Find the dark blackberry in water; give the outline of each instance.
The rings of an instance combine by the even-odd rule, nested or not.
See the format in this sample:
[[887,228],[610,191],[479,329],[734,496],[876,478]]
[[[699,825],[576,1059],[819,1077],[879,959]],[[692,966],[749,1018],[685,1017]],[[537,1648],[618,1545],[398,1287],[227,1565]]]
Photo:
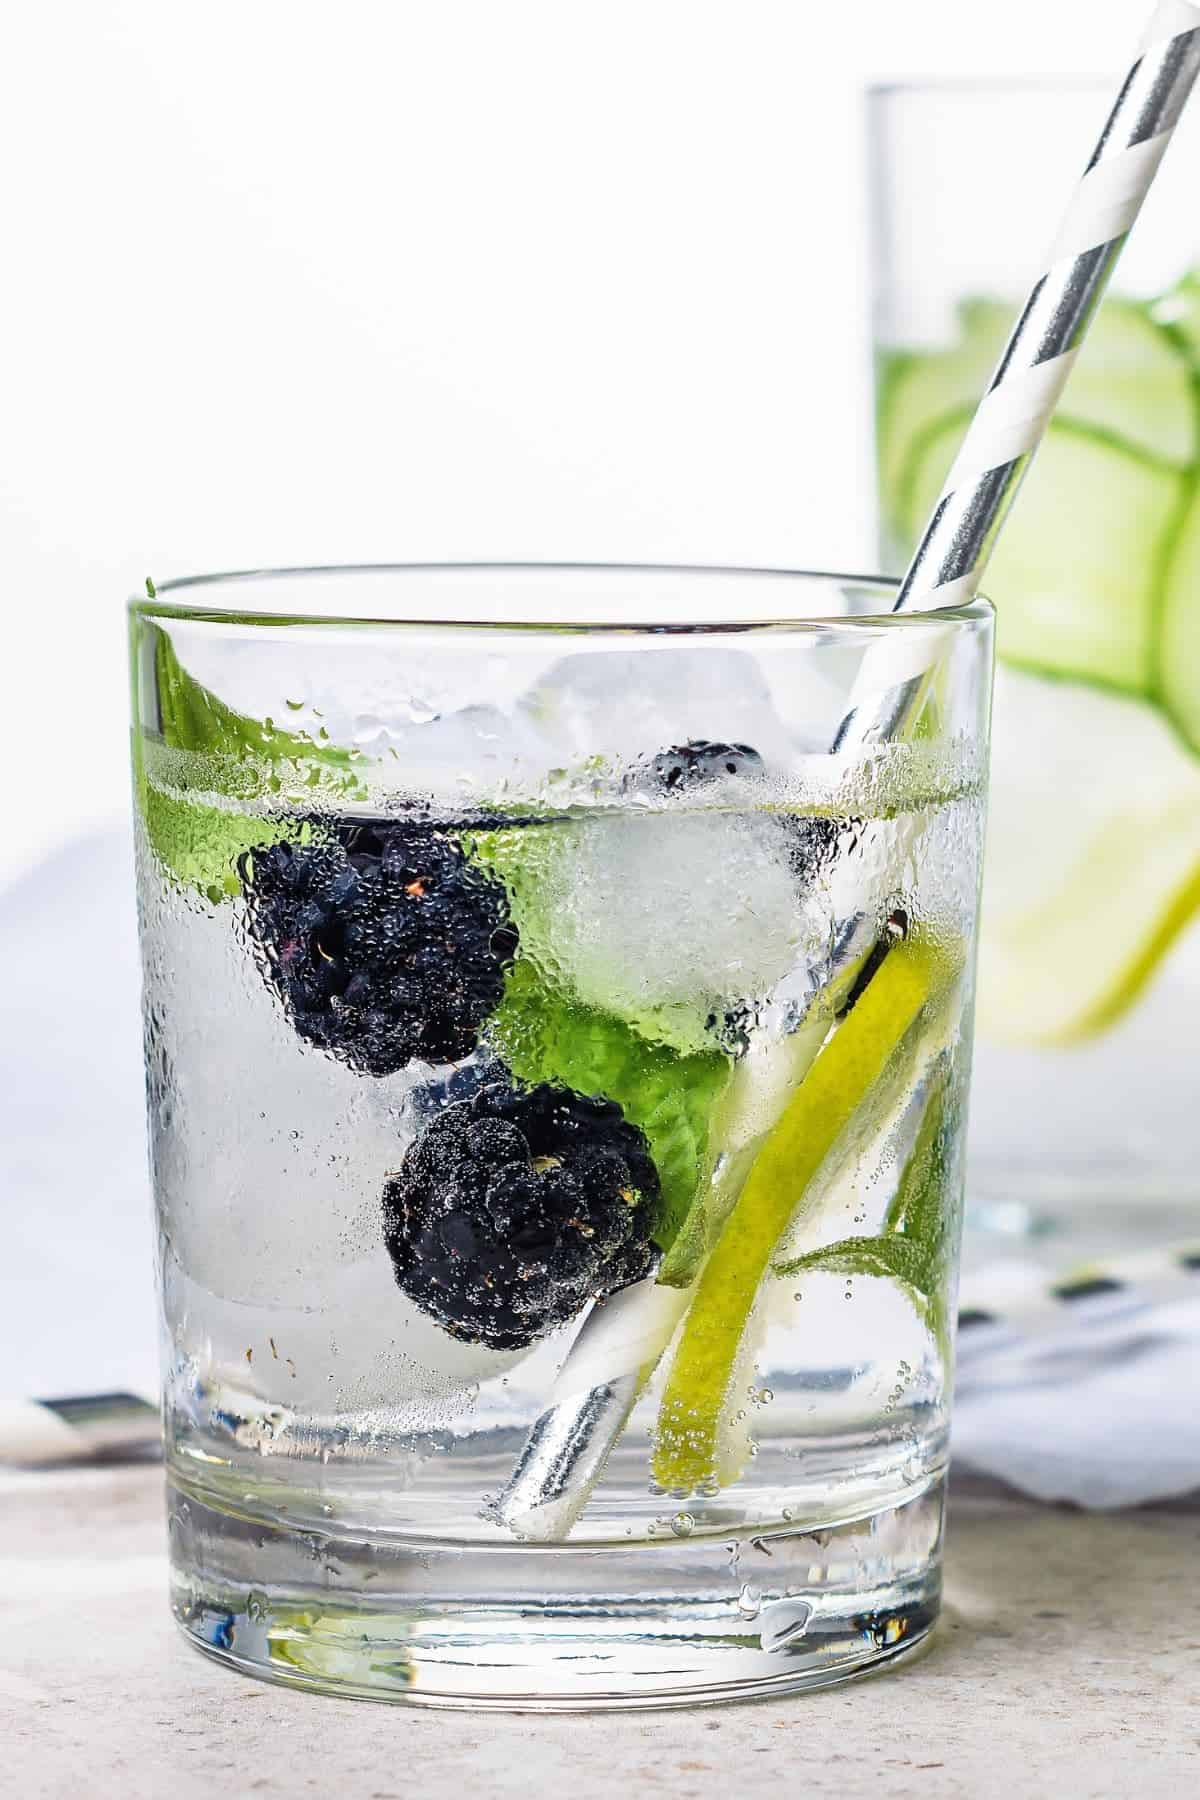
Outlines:
[[[760,753],[749,744],[697,739],[658,752],[637,766],[625,785],[672,793],[690,793],[726,778],[763,773],[766,766]],[[839,826],[836,821],[790,814],[781,806],[775,814],[788,839],[787,855],[799,879],[806,883],[814,879],[821,867],[830,864],[839,846]]]
[[726,777],[758,772],[763,766],[762,756],[750,745],[695,739],[659,752],[641,766],[637,774],[643,784],[648,776],[652,784],[668,792],[685,790]]
[[456,840],[443,829],[425,824],[344,820],[326,841],[269,844],[243,855],[239,862],[251,926],[269,976],[299,1036],[357,1069],[377,1077],[392,1073],[416,1059],[441,1064],[468,1056],[476,1046],[481,1026],[498,1003],[517,940],[502,885],[470,863]]
[[657,1254],[650,1236],[658,1210],[659,1178],[642,1133],[625,1119],[618,1104],[547,1085],[522,1090],[506,1080],[492,1082],[468,1101],[447,1107],[412,1144],[383,1192],[385,1238],[399,1287],[454,1337],[500,1350],[524,1347],[576,1316],[591,1297],[604,1297],[651,1273]]

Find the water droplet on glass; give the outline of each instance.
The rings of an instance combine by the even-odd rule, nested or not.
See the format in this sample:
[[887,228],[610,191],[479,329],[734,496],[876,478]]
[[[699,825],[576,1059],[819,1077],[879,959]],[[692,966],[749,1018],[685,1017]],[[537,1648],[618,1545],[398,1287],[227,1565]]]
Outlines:
[[252,1621],[259,1622],[267,1616],[269,1608],[269,1599],[265,1592],[259,1589],[251,1589],[248,1595],[246,1605],[247,1617]]
[[762,1604],[762,1591],[751,1583],[743,1583],[740,1589],[737,1601],[738,1612],[747,1619],[757,1618]]
[[683,1537],[690,1535],[696,1523],[694,1515],[686,1511],[680,1511],[674,1515],[671,1521],[671,1529],[676,1536]]
[[787,1597],[768,1606],[763,1613],[760,1636],[763,1651],[773,1651],[782,1648],[805,1634],[814,1610],[807,1601]]

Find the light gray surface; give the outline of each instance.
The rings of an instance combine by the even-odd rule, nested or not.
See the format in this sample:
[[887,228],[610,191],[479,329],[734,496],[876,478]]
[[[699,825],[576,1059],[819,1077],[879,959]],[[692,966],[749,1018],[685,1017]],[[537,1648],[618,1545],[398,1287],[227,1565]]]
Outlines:
[[165,1611],[160,1472],[155,1468],[0,1476],[0,1792],[29,1799],[176,1800],[337,1794],[341,1800],[462,1800],[463,1796],[744,1795],[774,1790],[875,1800],[1023,1800],[1174,1796],[1193,1792],[1200,1759],[1200,1510],[1185,1509],[1091,1516],[1048,1510],[988,1493],[960,1494],[952,1509],[947,1614],[931,1653],[905,1671],[788,1701],[660,1714],[550,1717],[437,1713],[320,1699],[254,1682],[207,1663],[180,1640]]

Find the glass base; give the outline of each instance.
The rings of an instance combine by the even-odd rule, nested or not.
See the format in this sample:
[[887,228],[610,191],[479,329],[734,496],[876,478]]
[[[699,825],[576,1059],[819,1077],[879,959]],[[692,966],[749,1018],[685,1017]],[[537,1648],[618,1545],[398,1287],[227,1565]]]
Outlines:
[[299,1533],[224,1512],[169,1483],[175,1615],[188,1638],[206,1653],[249,1674],[335,1695],[460,1708],[562,1711],[667,1707],[759,1697],[834,1684],[912,1655],[931,1630],[939,1610],[945,1477],[938,1476],[923,1492],[895,1507],[806,1531],[795,1519],[734,1538],[722,1535],[612,1547],[505,1545]]

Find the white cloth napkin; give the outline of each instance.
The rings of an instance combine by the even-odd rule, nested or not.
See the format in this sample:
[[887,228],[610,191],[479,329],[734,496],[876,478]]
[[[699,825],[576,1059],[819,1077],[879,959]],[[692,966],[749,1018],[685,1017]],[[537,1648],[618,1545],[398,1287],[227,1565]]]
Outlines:
[[66,845],[0,892],[0,965],[4,972],[0,1058],[0,1189],[5,1227],[4,1255],[0,1257],[0,1398],[51,1397],[132,1386],[153,1389],[157,1366],[152,1263],[154,1241],[145,1142],[138,961],[131,829],[116,826]]
[[982,1281],[964,1282],[963,1306],[985,1302],[998,1322],[966,1326],[960,1331],[953,1439],[954,1459],[1043,1501],[1068,1501],[1090,1510],[1123,1507],[1200,1492],[1200,1273],[1178,1276],[1174,1282],[1132,1282],[1119,1291],[1066,1302],[1047,1298],[1047,1274],[1038,1264],[1007,1261],[1002,1268],[984,1271]]

